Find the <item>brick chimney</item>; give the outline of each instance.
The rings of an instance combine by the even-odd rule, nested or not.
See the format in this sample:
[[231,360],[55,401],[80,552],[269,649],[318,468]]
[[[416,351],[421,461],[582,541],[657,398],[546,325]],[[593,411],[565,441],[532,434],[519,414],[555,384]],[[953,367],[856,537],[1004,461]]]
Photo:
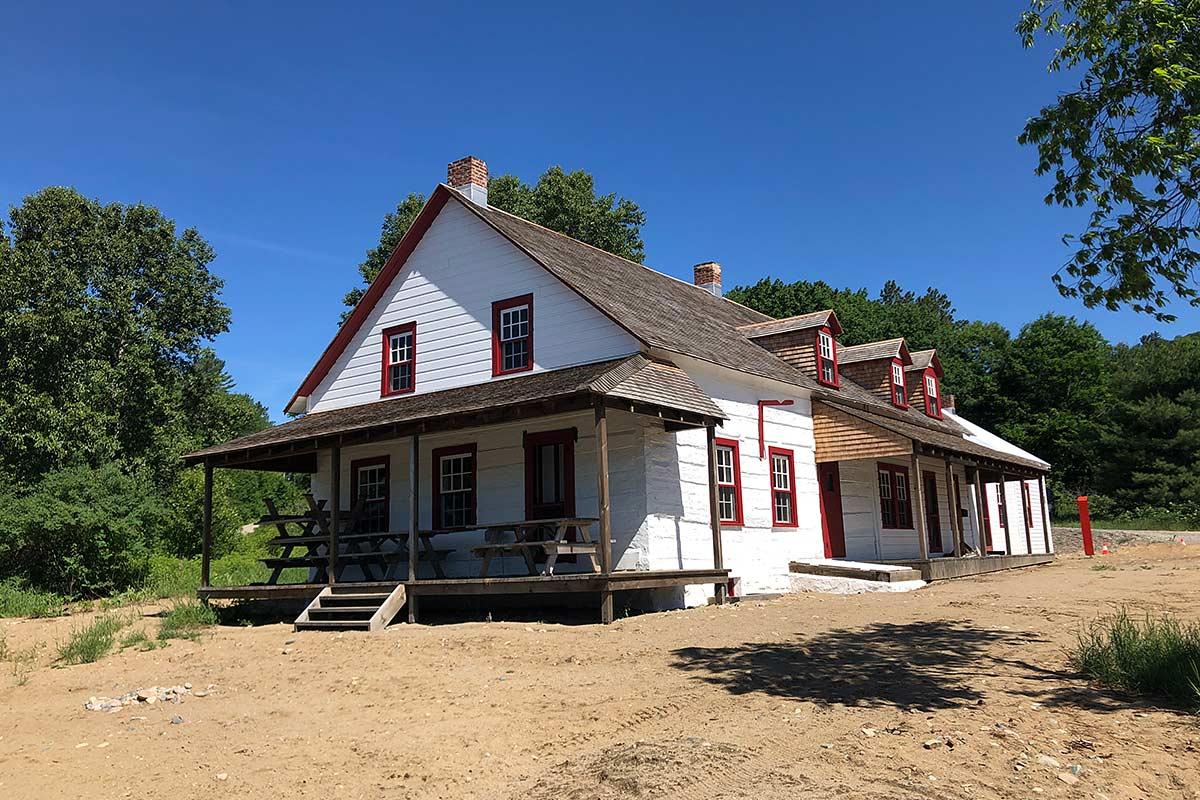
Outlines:
[[694,284],[704,289],[717,297],[722,296],[721,273],[721,265],[716,262],[705,262],[694,265]]
[[943,394],[942,401],[942,407],[944,411],[954,412],[956,405],[955,394]]
[[487,167],[485,162],[473,156],[468,156],[448,164],[447,181],[448,185],[456,189],[473,202],[482,206],[487,206],[488,184],[488,174]]

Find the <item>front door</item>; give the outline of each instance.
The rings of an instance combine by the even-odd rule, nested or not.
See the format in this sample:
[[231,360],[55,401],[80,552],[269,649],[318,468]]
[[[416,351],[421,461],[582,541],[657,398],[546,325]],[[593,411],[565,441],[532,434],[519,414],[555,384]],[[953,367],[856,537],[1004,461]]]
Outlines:
[[840,483],[840,472],[837,462],[817,464],[817,475],[820,488],[819,492],[824,552],[827,558],[846,558],[846,547]]
[[525,434],[525,519],[543,519],[574,516],[575,512],[574,459],[575,428],[543,432]]
[[936,474],[932,472],[923,472],[924,484],[924,496],[925,514],[929,553],[943,553],[939,518]]

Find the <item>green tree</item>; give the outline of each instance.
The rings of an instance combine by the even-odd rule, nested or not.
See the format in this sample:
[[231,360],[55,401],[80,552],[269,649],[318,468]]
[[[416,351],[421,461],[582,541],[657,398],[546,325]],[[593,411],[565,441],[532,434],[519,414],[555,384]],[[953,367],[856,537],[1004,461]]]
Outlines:
[[102,204],[67,188],[51,187],[28,197],[10,212],[10,231],[0,246],[0,467],[26,485],[48,471],[79,463],[95,466],[117,460],[131,470],[175,456],[170,445],[178,437],[179,391],[184,373],[202,353],[202,342],[227,329],[230,313],[217,296],[222,282],[207,270],[214,252],[193,228],[181,232],[157,210],[143,205]]
[[1080,298],[1087,307],[1117,308],[1126,305],[1164,320],[1174,317],[1163,310],[1175,297],[1198,306],[1195,270],[1200,254],[1195,247],[1200,221],[1200,6],[1191,0],[1033,0],[1015,28],[1029,48],[1043,35],[1055,42],[1048,69],[1080,74],[1078,89],[1063,94],[1028,121],[1018,141],[1038,148],[1037,175],[1053,175],[1053,187],[1045,199],[1048,204],[1091,208],[1086,226],[1075,240],[1075,254],[1053,278],[1063,295]]
[[[489,180],[488,199],[489,205],[572,237],[614,254],[640,263],[644,256],[644,244],[639,231],[645,220],[645,214],[635,202],[612,193],[597,195],[592,174],[580,170],[565,172],[560,166],[551,166],[532,187],[512,175],[502,175]],[[378,244],[367,252],[366,258],[358,267],[363,285],[350,290],[344,297],[344,304],[352,308],[361,299],[366,287],[374,280],[403,236],[407,232],[426,201],[425,195],[411,193],[393,211],[385,215]]]
[[1075,493],[1089,491],[1096,487],[1098,474],[1109,455],[1100,444],[1107,430],[1110,399],[1107,377],[1112,348],[1094,326],[1067,316],[1048,314],[1024,326],[1011,343],[997,370],[996,380],[1005,403],[1002,419],[997,424],[997,433],[1054,465],[1051,479],[1060,487]]

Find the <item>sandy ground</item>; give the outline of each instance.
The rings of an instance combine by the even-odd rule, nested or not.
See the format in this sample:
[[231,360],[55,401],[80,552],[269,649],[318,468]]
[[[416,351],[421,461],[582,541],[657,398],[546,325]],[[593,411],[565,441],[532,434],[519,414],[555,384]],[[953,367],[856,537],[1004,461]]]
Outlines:
[[[116,653],[95,664],[52,669],[53,646],[80,620],[4,621],[10,649],[46,642],[41,663],[20,686],[6,668],[0,676],[0,798],[147,798],[238,797],[341,798],[836,798],[1200,798],[1199,719],[1089,685],[1069,673],[1065,650],[1083,622],[1124,605],[1135,611],[1168,611],[1193,620],[1200,612],[1200,548],[1165,543],[1122,547],[1103,562],[1065,555],[1051,566],[944,583],[907,595],[802,596],[622,619],[610,627],[501,622],[394,627],[383,634],[293,634],[289,626],[222,627],[200,642],[174,642],[161,651]],[[88,697],[185,682],[216,687],[210,696],[110,713],[85,711]]]

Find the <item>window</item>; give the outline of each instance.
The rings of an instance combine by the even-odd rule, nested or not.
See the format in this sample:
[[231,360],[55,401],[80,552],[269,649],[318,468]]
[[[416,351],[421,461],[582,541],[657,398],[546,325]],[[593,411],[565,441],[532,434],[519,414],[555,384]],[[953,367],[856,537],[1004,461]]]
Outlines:
[[878,467],[878,476],[882,527],[886,529],[912,529],[912,517],[908,471],[906,467],[880,463]]
[[524,433],[525,477],[525,507],[526,519],[542,519],[575,515],[575,477],[574,450],[577,434],[576,428]]
[[743,521],[741,491],[739,446],[736,440],[716,439],[716,464],[718,491],[718,508],[720,523],[727,525],[741,525]]
[[415,375],[416,343],[415,338],[416,322],[388,328],[383,331],[383,362],[381,396],[387,396],[412,392],[415,387]]
[[533,294],[528,294],[493,303],[493,376],[497,376],[530,370],[533,366]]
[[820,383],[834,387],[839,386],[839,377],[837,363],[837,344],[829,327],[825,327],[818,330],[817,335],[817,378]]
[[440,529],[472,526],[476,523],[476,444],[434,449],[432,454],[433,468],[433,526]]
[[778,527],[797,527],[796,496],[793,453],[789,450],[771,447],[769,451],[771,474],[771,492],[773,524]]
[[899,408],[908,408],[905,373],[903,363],[898,357],[892,361],[891,368],[891,394],[892,404]]
[[1005,483],[1002,482],[997,484],[997,498],[998,514],[997,525],[1000,530],[1004,530],[1008,529],[1008,514],[1006,498]]
[[938,379],[936,374],[932,368],[927,368],[924,373],[925,401],[925,412],[928,416],[941,419],[943,415],[940,400]]
[[382,532],[389,530],[389,459],[386,455],[373,458],[354,460],[350,464],[352,509],[360,511],[357,528],[359,532],[372,533]]

